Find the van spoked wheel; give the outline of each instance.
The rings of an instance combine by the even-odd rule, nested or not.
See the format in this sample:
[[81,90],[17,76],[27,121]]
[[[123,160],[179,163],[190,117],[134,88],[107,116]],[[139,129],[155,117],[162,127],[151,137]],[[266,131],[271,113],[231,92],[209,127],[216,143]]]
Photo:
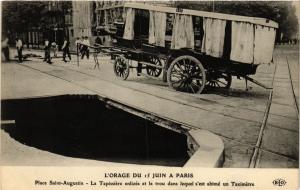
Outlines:
[[207,84],[206,84],[208,88],[218,88],[229,89],[231,85],[232,81],[232,75],[229,73],[224,73],[216,71],[212,71],[214,72],[210,72],[207,77]]
[[114,72],[117,77],[123,80],[126,80],[128,78],[130,69],[128,60],[123,56],[121,55],[119,55],[115,57],[114,66]]
[[[159,77],[162,71],[162,68],[160,68],[149,66],[147,64],[146,69],[147,73],[149,76],[158,77]],[[162,67],[162,63],[161,62],[158,58],[154,57],[151,56],[149,62],[150,60],[150,63],[156,66],[158,66]]]
[[202,93],[205,87],[206,83],[206,77],[205,70],[203,66],[199,60],[192,56],[187,55],[185,56],[181,56],[172,61],[167,73],[167,80],[170,87],[178,91],[180,91],[198,94]]

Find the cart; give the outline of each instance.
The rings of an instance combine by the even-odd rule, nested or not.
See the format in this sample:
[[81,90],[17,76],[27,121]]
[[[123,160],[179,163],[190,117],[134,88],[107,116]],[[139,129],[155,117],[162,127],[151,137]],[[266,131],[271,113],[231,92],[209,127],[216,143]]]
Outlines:
[[[109,52],[114,60],[114,72],[117,77],[123,80],[127,79],[132,68],[136,69],[138,76],[143,75],[156,78],[162,75],[162,80],[175,90],[192,93],[202,93],[204,89],[219,88],[229,89],[232,81],[232,77],[243,78],[254,83],[265,88],[270,89],[269,87],[249,77],[255,74],[258,66],[261,64],[271,63],[274,48],[276,32],[278,25],[276,22],[263,18],[249,17],[192,10],[151,5],[143,3],[134,3],[126,2],[124,5],[123,22],[117,22],[113,25],[115,29],[112,35],[112,45],[99,47],[98,52]],[[145,69],[146,73],[142,72]]]

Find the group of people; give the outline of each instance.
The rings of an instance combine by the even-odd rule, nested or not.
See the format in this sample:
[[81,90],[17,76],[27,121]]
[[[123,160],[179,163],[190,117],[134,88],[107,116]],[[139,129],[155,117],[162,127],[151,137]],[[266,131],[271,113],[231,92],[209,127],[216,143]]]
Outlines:
[[[77,51],[81,57],[82,60],[85,56],[89,59],[89,53],[90,42],[88,36],[86,36],[81,38],[77,38],[75,42],[75,46],[77,47]],[[50,64],[52,64],[51,57],[51,51],[53,51],[54,55],[54,57],[57,57],[58,45],[54,42],[50,43],[49,39],[47,38],[46,37],[44,44],[44,61]],[[65,36],[64,41],[62,46],[63,56],[63,61],[67,63],[66,57],[67,59],[68,57],[71,62],[70,46],[70,42]],[[6,61],[10,61],[9,38],[5,38],[1,43],[2,51]],[[23,54],[22,56],[23,44],[21,38],[16,38],[15,44],[16,50],[17,48],[18,61],[21,62],[23,61]]]
[[[80,39],[78,36],[75,42],[75,45],[77,49],[77,52],[81,55],[81,59],[82,59],[86,56],[88,60],[89,58],[89,52],[90,42],[88,36],[84,36]],[[64,41],[62,46],[63,56],[63,61],[66,62],[67,62],[66,58],[68,57],[71,62],[70,46],[70,42],[65,36]],[[45,54],[44,61],[45,61],[50,64],[52,64],[51,59],[50,53],[51,51],[51,45],[48,39],[46,39],[45,42]],[[56,51],[55,52],[57,51],[57,46],[55,43],[56,49]],[[52,50],[53,48],[53,42],[52,44]],[[54,57],[56,54],[56,52],[55,54],[54,52]]]
[[85,55],[86,56],[88,60],[89,58],[89,52],[90,42],[88,36],[82,36],[81,39],[78,37],[76,38],[75,45],[77,49],[77,53],[81,55],[81,59],[83,59]]
[[[44,54],[44,61],[45,61],[50,64],[52,64],[51,57],[51,49],[52,49],[54,53],[54,57],[57,57],[58,45],[54,42],[50,43],[48,39],[45,39]],[[70,47],[70,43],[68,39],[65,36],[63,44],[61,50],[62,48],[63,54],[63,61],[66,62],[68,61],[66,59],[67,55],[70,61],[71,61]]]

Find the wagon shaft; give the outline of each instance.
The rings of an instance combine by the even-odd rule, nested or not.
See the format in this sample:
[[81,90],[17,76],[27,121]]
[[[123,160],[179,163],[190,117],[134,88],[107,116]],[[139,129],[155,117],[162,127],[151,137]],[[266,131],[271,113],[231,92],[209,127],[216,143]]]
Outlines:
[[273,87],[269,87],[264,84],[259,82],[254,79],[250,78],[249,76],[245,76],[245,80],[247,80],[255,84],[257,84],[257,85],[262,87],[266,89],[273,89]]

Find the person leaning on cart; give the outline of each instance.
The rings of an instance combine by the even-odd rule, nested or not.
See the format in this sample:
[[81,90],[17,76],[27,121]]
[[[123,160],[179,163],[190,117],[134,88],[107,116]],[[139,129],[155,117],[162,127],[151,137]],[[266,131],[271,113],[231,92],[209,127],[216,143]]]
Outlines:
[[98,35],[95,40],[94,46],[98,46],[103,45],[103,43],[100,37]]

